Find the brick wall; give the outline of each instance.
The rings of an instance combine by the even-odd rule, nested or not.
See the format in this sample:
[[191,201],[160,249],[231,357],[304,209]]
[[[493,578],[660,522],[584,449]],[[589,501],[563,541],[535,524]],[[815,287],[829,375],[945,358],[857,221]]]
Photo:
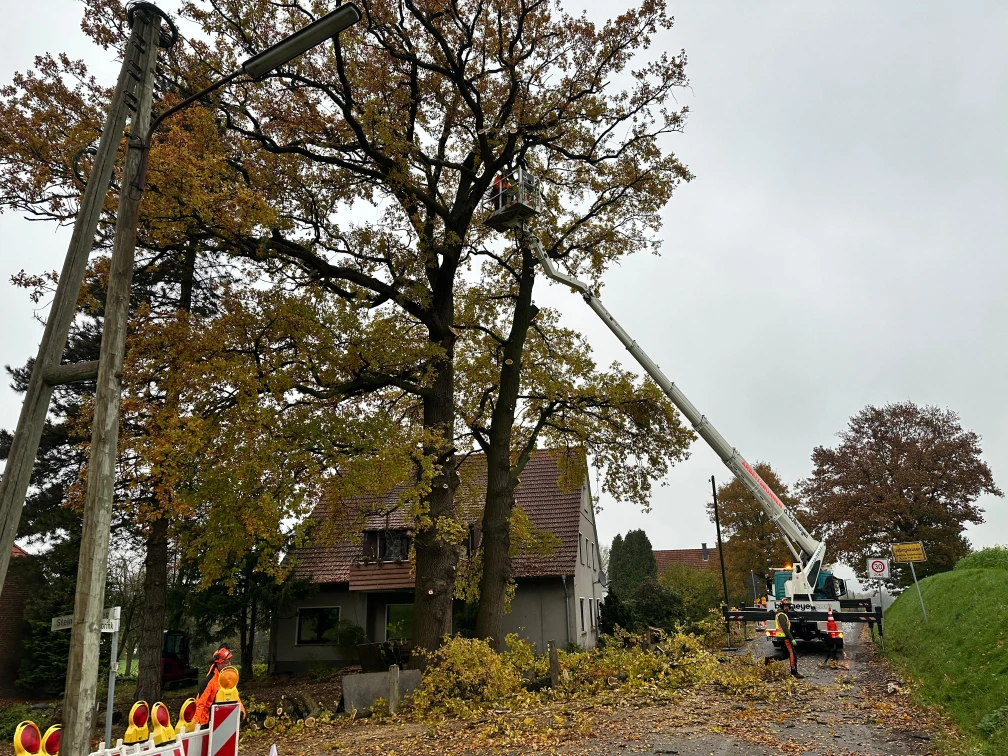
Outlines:
[[[0,596],[0,694],[11,693],[17,673],[21,654],[21,633],[23,625],[24,609],[27,592],[23,583],[23,570],[18,569],[13,560]],[[26,558],[25,552],[14,546],[13,557]]]

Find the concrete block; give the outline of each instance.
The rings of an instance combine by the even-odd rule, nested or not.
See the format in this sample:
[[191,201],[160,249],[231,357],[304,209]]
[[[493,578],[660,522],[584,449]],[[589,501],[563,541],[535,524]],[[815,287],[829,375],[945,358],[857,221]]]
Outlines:
[[[342,678],[344,710],[348,712],[370,708],[379,697],[389,700],[392,680],[392,672],[375,672],[347,675]],[[398,675],[399,696],[404,697],[420,686],[422,679],[420,670],[399,670]]]

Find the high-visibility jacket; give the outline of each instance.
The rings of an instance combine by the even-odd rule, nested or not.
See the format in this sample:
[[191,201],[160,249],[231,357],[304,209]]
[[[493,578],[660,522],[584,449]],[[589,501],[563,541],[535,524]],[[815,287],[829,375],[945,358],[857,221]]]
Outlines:
[[[206,682],[205,687],[196,700],[196,713],[194,719],[200,726],[209,724],[210,712],[215,701],[217,693],[219,689],[219,671],[214,667],[209,678]],[[245,714],[245,709],[242,703],[239,701],[243,717]]]
[[794,639],[791,632],[790,621],[787,615],[784,611],[779,611],[776,615],[776,621],[777,629],[783,633],[786,639],[787,639],[793,643]]

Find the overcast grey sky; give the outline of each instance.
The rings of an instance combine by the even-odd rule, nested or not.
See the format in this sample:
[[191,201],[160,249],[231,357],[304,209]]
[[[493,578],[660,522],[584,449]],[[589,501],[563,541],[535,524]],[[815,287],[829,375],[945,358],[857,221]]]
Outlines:
[[[905,400],[951,408],[983,438],[984,455],[1002,489],[1008,486],[1008,403],[1000,383],[1008,369],[1005,238],[1008,234],[1008,60],[1008,5],[1000,3],[672,3],[677,25],[661,37],[659,48],[688,51],[691,88],[680,99],[692,109],[685,133],[668,141],[697,177],[676,194],[666,211],[662,256],[640,256],[608,274],[603,301],[717,428],[752,462],[768,461],[789,484],[809,474],[812,447],[836,442],[835,434],[864,406]],[[692,548],[715,537],[704,510],[711,473],[722,483],[731,474],[700,440],[689,461],[677,467],[655,494],[650,515],[605,499],[597,522],[601,541],[640,526],[646,529],[655,548]],[[30,302],[6,281],[21,268],[34,272],[61,267],[69,234],[7,214],[0,216],[0,363],[19,364],[35,353],[41,333]],[[0,57],[0,84],[29,67],[34,54],[51,49],[84,58],[102,80],[113,83],[118,67],[111,54],[88,44],[79,29],[81,6],[72,0],[39,0],[7,7]],[[579,298],[542,280],[535,299],[563,309],[567,323],[590,334],[601,364],[616,360],[633,367],[628,355]],[[984,498],[987,522],[968,531],[975,546],[1008,543],[1008,507],[1004,499]],[[0,391],[0,426],[13,429],[21,402],[5,384]],[[619,12],[623,7],[598,3],[591,15]]]

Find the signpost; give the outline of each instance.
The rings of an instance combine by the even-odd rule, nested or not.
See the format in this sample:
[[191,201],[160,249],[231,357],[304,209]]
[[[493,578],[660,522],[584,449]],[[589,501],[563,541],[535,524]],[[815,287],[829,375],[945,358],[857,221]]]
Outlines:
[[928,620],[925,607],[914,567],[914,562],[923,562],[927,560],[922,541],[892,544],[891,548],[894,560],[898,562],[905,562],[909,563],[919,598],[925,623],[927,624]]
[[878,580],[888,579],[890,576],[889,558],[869,558],[867,561],[867,568],[869,577]]
[[[107,748],[111,743],[112,715],[117,668],[118,636],[121,608],[117,606],[109,609],[106,617],[102,619],[101,628],[101,633],[111,633],[111,658],[107,699],[106,723],[105,732],[105,743]],[[73,615],[52,618],[51,631],[71,630],[73,623]]]
[[[879,607],[882,607],[882,580],[890,578],[890,567],[888,558],[868,558],[867,563],[867,571],[869,578],[876,581],[877,588],[879,595]],[[883,651],[884,649],[884,638],[883,640]]]

